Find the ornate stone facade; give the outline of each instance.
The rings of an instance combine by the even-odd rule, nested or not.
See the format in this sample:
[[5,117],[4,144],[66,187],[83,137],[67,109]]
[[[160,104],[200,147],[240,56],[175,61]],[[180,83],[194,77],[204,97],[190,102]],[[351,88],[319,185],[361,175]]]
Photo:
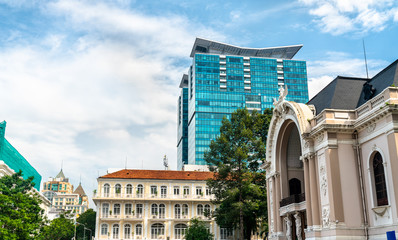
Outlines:
[[[337,109],[324,109],[315,115],[314,106],[285,101],[284,97],[285,89],[275,104],[274,115],[270,124],[267,143],[267,167],[268,191],[270,239],[386,239],[386,232],[398,230],[398,210],[397,206],[398,192],[398,116],[398,87],[388,87],[358,108],[345,110]],[[291,139],[296,139],[295,132],[300,136],[295,144],[300,144],[302,150],[295,156],[302,165],[288,165],[287,158],[292,156]]]

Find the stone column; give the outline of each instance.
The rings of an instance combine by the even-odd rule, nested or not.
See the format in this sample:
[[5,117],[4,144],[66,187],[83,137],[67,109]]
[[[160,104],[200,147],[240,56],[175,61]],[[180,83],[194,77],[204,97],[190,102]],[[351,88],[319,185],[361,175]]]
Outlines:
[[341,182],[338,153],[337,147],[333,147],[329,146],[329,149],[325,150],[326,164],[327,171],[328,179],[327,177],[328,184],[329,198],[330,206],[329,215],[329,219],[325,219],[326,222],[332,221],[335,222],[335,221],[344,222],[343,200],[342,197]]
[[267,178],[266,184],[267,190],[267,210],[268,220],[269,232],[271,232],[272,231],[271,226],[271,217],[272,219],[271,213],[272,215],[271,206],[272,191],[271,188],[271,178]]
[[281,221],[281,217],[279,216],[279,212],[281,197],[281,188],[280,179],[280,175],[277,171],[275,174],[275,182],[276,188],[274,189],[276,198],[274,204],[276,208],[276,218],[277,232],[283,232],[283,226]]
[[294,214],[296,226],[296,234],[297,240],[302,240],[302,225],[301,216],[300,212],[297,212]]
[[318,225],[316,226],[320,226],[320,217],[319,206],[318,185],[318,181],[316,175],[316,168],[314,155],[309,158],[309,172],[311,195],[311,214],[312,218],[313,226]]
[[304,174],[305,190],[306,210],[306,214],[307,224],[308,226],[312,226],[313,225],[312,220],[311,198],[311,196],[310,179],[309,172],[309,161],[308,157],[306,157],[303,159],[304,167]]
[[275,201],[276,203],[275,184],[275,177],[273,176],[271,177],[272,185],[272,210],[273,210],[272,214],[272,218],[273,224],[272,222],[273,232],[276,233],[277,231],[277,225],[276,221],[277,211],[278,213]]

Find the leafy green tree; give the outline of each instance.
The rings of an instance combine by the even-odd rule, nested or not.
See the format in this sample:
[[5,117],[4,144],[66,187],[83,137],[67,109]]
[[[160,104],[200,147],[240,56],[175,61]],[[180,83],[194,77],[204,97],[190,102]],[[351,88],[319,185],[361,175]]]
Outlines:
[[207,228],[204,222],[198,219],[194,218],[190,220],[190,221],[188,229],[186,231],[184,238],[187,240],[212,240],[214,236],[213,235]]
[[265,171],[259,167],[265,162],[266,152],[265,147],[268,129],[269,124],[272,116],[272,110],[268,109],[262,114],[255,111],[251,113],[246,109],[237,109],[231,116],[230,120],[224,118],[220,130],[220,134],[215,141],[211,141],[210,149],[205,155],[205,159],[210,167],[210,171],[214,172],[215,177],[207,182],[208,185],[215,197],[213,202],[219,206],[212,214],[215,218],[218,225],[228,228],[239,229],[239,239],[250,239],[252,234],[259,231],[261,226],[267,221],[267,207],[266,184]]
[[[95,231],[96,216],[96,212],[92,209],[88,209],[87,211],[81,214],[77,220],[77,221],[79,224],[77,227],[77,239],[83,239],[83,236],[86,236],[86,239],[89,239],[90,233],[89,229],[91,230],[91,234],[94,235]],[[84,234],[84,225],[86,228],[86,234]]]
[[68,218],[65,214],[61,214],[59,218],[57,218],[53,219],[49,225],[44,226],[41,230],[40,236],[37,238],[40,240],[70,240],[74,235],[74,225],[73,220]]
[[43,211],[40,206],[41,201],[37,193],[32,190],[34,186],[33,177],[29,177],[25,181],[22,177],[22,171],[20,171],[10,176],[4,176],[0,178],[0,238],[6,240],[10,239],[15,240],[26,240],[35,239],[39,232],[40,227],[44,224],[43,216]]

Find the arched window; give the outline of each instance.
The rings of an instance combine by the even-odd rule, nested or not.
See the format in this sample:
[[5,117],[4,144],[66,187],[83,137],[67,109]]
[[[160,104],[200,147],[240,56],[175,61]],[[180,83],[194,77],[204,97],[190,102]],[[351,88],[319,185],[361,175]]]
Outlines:
[[300,180],[296,178],[293,178],[289,180],[289,187],[290,195],[294,195],[303,193],[301,191],[301,182]]
[[124,238],[126,239],[130,239],[132,237],[131,232],[131,225],[129,224],[125,224],[124,229]]
[[114,224],[113,227],[113,236],[112,234],[113,238],[114,239],[118,239],[119,237],[119,225],[118,224]]
[[120,184],[116,184],[115,187],[115,194],[118,195],[121,193],[121,185]]
[[182,215],[184,216],[188,216],[189,212],[189,208],[187,204],[183,204],[182,207]]
[[120,204],[114,204],[114,215],[120,215]]
[[142,234],[142,225],[141,224],[137,224],[135,228],[135,233],[137,236],[141,236]]
[[135,235],[140,236],[142,235],[142,225],[141,224],[137,224],[136,226],[135,224]]
[[211,210],[209,203],[208,205],[207,203],[204,207],[204,215],[208,217],[210,216]]
[[177,219],[181,218],[181,208],[180,204],[176,204],[175,207],[175,218]]
[[159,204],[159,218],[163,218],[161,219],[165,218],[165,205],[163,204]]
[[127,184],[126,187],[126,194],[132,194],[132,185],[131,184]]
[[186,232],[187,226],[188,225],[182,224],[176,224],[175,227],[175,239],[183,239],[184,236]]
[[108,218],[109,210],[109,204],[107,203],[103,203],[102,206],[102,216],[106,218],[107,216]]
[[156,204],[152,204],[151,207],[151,214],[154,215],[158,215],[158,205]]
[[157,239],[160,237],[158,236],[163,236],[164,234],[164,225],[159,223],[156,223],[151,226],[151,238],[153,239]]
[[378,152],[374,155],[373,162],[373,170],[374,178],[375,190],[377,202],[377,206],[381,206],[388,205],[388,198],[386,184],[384,168],[383,161],[381,154]]
[[197,215],[200,216],[204,215],[203,205],[202,204],[198,204],[200,205],[197,205]]
[[104,197],[109,197],[110,189],[110,185],[108,184],[104,184],[104,190],[103,194],[104,192]]
[[140,184],[138,185],[137,186],[137,191],[136,194],[137,192],[137,197],[143,197],[143,186],[144,185]]
[[101,227],[101,235],[107,235],[108,233],[108,225],[106,224],[102,224]]
[[132,213],[132,204],[130,203],[126,203],[125,206],[125,215],[131,215]]

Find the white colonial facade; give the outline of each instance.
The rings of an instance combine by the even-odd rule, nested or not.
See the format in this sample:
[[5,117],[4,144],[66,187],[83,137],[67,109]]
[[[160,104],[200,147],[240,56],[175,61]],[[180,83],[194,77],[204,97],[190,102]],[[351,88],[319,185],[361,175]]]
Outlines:
[[97,207],[96,239],[166,239],[171,240],[182,239],[188,226],[188,222],[193,218],[199,218],[205,221],[210,231],[215,235],[215,239],[230,239],[231,231],[219,228],[213,219],[207,217],[207,212],[214,210],[215,206],[210,202],[211,196],[205,181],[213,175],[209,172],[187,171],[134,170],[121,170],[98,178],[98,190],[93,199]]

